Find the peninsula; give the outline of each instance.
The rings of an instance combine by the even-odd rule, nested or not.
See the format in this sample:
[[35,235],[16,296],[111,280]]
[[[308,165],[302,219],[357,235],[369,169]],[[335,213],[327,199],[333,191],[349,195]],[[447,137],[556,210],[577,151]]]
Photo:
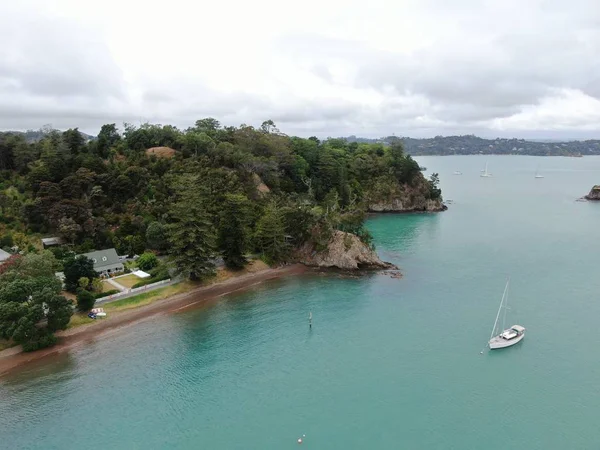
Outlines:
[[6,344],[21,344],[25,350],[35,350],[55,344],[55,333],[73,325],[73,307],[86,315],[102,297],[127,294],[133,289],[186,279],[196,283],[213,278],[217,267],[223,265],[230,271],[244,270],[252,254],[271,267],[299,261],[308,266],[360,269],[391,267],[377,257],[364,222],[367,213],[382,211],[407,212],[445,210],[437,173],[426,179],[417,162],[404,151],[403,143],[353,143],[346,140],[290,137],[280,132],[271,120],[259,126],[222,127],[216,119],[206,118],[184,130],[168,125],[145,124],[139,127],[126,124],[121,131],[115,124],[104,125],[95,139],[74,129],[65,131],[45,130],[34,141],[19,133],[0,133],[0,210],[3,218],[0,228],[0,339]]

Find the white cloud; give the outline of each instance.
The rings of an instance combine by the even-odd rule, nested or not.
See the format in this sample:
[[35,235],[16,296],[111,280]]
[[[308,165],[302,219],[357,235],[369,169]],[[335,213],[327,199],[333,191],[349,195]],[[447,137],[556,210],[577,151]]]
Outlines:
[[429,0],[369,1],[313,0],[287,5],[273,0],[204,2],[173,0],[165,4],[131,0],[52,1],[28,0],[0,4],[0,128],[10,129],[36,128],[47,122],[59,128],[78,127],[94,134],[103,123],[151,121],[187,127],[200,117],[213,116],[225,124],[258,123],[272,118],[284,132],[323,136],[349,134],[372,136],[390,134],[420,136],[461,133],[543,136],[556,132],[570,137],[595,133],[599,124],[600,67],[600,3],[595,0],[529,0]]

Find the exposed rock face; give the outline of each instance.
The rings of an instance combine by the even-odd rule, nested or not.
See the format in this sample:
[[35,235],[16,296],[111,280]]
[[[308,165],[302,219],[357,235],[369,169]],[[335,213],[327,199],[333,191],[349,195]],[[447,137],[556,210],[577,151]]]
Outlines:
[[394,181],[390,181],[376,185],[367,195],[369,212],[437,212],[446,210],[447,206],[443,202],[442,198],[433,200],[429,199],[429,187],[424,177],[422,175],[411,185],[401,185]]
[[391,199],[370,204],[369,207],[369,212],[438,212],[446,210],[447,206],[440,200],[421,199],[411,201],[400,197],[396,197]]
[[177,151],[171,148],[167,147],[162,146],[164,147],[153,147],[146,150],[146,154],[150,156],[150,155],[154,155],[158,157],[159,158],[173,158]]
[[253,179],[257,192],[260,196],[264,196],[269,193],[270,193],[270,188],[266,185],[258,174],[254,173],[253,175]]
[[375,252],[365,244],[355,235],[340,231],[335,231],[329,242],[326,250],[322,251],[316,251],[314,243],[305,243],[298,252],[297,255],[299,262],[309,266],[328,268],[336,268],[348,270],[367,269],[383,269],[396,268],[392,264],[382,261]]
[[595,185],[591,190],[588,195],[587,194],[584,198],[588,200],[599,201],[600,201],[600,185]]

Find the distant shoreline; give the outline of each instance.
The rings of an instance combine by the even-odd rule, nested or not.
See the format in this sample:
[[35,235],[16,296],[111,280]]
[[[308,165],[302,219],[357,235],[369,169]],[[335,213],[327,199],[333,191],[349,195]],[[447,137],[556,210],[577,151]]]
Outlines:
[[35,362],[46,364],[51,361],[53,356],[69,351],[82,346],[87,342],[99,339],[108,332],[123,328],[156,316],[169,313],[176,313],[193,307],[206,306],[223,296],[239,291],[244,291],[255,285],[285,277],[303,274],[309,270],[305,265],[296,264],[277,268],[271,268],[233,278],[214,284],[199,287],[187,292],[175,295],[166,299],[132,309],[113,313],[109,317],[90,324],[77,327],[58,333],[59,341],[55,346],[34,352],[24,353],[19,346],[0,351],[0,377],[19,369],[23,369]]
[[[421,157],[425,156],[427,157],[438,156],[442,157],[463,156],[478,156],[482,157],[499,156],[518,156],[545,157],[549,157],[556,158],[554,157],[573,158],[583,158],[584,155],[562,155],[558,154],[550,155],[525,154],[521,153],[480,153],[458,154],[442,154],[438,153],[434,154],[412,153],[414,154],[409,153],[411,157]],[[597,153],[585,155],[586,157],[595,156],[600,156],[600,154]]]

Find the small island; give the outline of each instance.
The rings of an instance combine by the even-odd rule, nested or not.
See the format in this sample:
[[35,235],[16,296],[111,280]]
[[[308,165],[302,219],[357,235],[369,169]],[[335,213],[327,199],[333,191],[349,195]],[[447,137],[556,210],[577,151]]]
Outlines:
[[600,185],[596,185],[594,186],[593,186],[589,193],[585,196],[583,197],[587,200],[596,201],[600,201]]

